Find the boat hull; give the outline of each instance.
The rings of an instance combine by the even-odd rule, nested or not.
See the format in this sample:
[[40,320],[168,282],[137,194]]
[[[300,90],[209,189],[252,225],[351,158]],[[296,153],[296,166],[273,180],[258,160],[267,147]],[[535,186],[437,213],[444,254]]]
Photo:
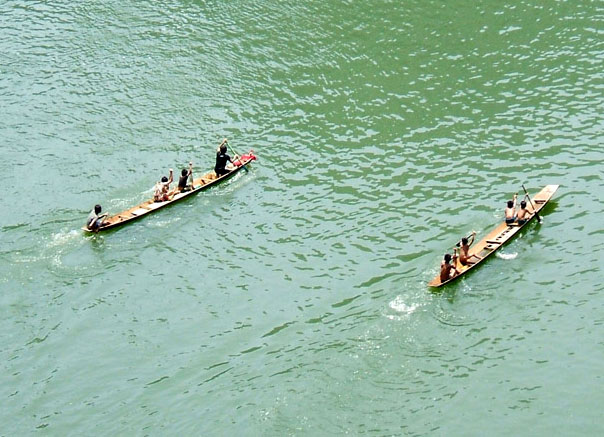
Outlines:
[[474,264],[464,266],[457,259],[455,267],[459,273],[445,281],[440,281],[440,273],[427,284],[431,287],[437,288],[454,281],[482,263],[490,256],[506,243],[512,239],[520,230],[533,220],[536,215],[548,202],[553,196],[560,185],[547,185],[538,193],[533,197],[531,197],[532,203],[528,202],[527,209],[530,214],[528,220],[523,224],[514,223],[509,225],[504,222],[501,223],[481,240],[471,246],[468,253],[471,258],[472,254],[480,259]]
[[[107,218],[97,232],[101,232],[116,228],[130,222],[134,221],[186,198],[193,196],[232,177],[243,169],[247,170],[251,162],[257,158],[250,152],[242,156],[241,160],[236,161],[237,165],[232,171],[217,178],[213,171],[208,172],[201,177],[194,180],[193,185],[194,189],[187,191],[175,194],[171,200],[160,202],[156,202],[152,199],[146,201],[127,210]],[[95,233],[85,226],[81,229],[87,233]]]

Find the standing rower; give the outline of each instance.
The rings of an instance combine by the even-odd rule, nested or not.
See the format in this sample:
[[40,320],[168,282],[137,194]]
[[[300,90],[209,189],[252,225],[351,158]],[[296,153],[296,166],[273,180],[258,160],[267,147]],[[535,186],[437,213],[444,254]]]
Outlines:
[[216,162],[214,170],[217,177],[224,175],[230,172],[232,169],[227,168],[227,162],[229,162],[234,165],[234,164],[231,158],[227,153],[227,139],[225,138],[218,147],[216,157]]

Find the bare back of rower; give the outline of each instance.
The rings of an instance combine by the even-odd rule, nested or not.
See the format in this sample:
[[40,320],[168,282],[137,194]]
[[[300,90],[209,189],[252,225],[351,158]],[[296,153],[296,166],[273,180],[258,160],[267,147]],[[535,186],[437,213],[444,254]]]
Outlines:
[[444,259],[441,263],[440,274],[440,279],[442,283],[448,280],[458,274],[458,272],[454,266],[450,263],[452,259],[450,254],[445,254]]

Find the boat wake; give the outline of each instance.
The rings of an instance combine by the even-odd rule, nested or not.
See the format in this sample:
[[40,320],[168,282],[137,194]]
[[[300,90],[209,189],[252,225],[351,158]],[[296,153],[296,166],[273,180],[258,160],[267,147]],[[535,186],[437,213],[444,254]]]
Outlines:
[[510,260],[515,259],[518,255],[518,253],[510,253],[496,252],[496,256],[501,259],[506,260]]
[[400,320],[404,318],[407,318],[422,306],[422,304],[416,303],[405,303],[403,296],[398,295],[393,301],[389,302],[389,308],[393,310],[397,314],[390,314],[385,316],[391,320]]
[[81,236],[81,231],[73,229],[75,230],[65,231],[59,232],[51,235],[50,241],[48,242],[47,247],[52,248],[57,247],[64,246],[68,244],[74,240],[79,240]]
[[160,228],[164,228],[169,226],[181,220],[181,217],[173,217],[171,218],[164,219],[162,220],[158,220],[154,222],[150,221],[148,225],[149,227]]

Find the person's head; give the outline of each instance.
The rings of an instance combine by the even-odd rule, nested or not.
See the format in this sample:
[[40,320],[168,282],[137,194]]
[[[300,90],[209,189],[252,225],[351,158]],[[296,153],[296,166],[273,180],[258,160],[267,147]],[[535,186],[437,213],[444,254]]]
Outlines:
[[165,176],[163,176],[161,180],[162,183],[164,183],[168,182],[168,178]]
[[526,206],[526,201],[521,201],[521,208],[524,209],[525,209],[527,205]]
[[465,237],[463,237],[461,241],[462,241],[462,245],[464,245],[464,246],[468,244],[468,239]]
[[227,152],[227,148],[226,144],[221,144],[220,147],[220,153],[225,154]]
[[449,263],[451,260],[451,255],[448,253],[444,255],[444,259],[445,263]]
[[189,171],[185,168],[183,168],[181,172],[182,177],[183,176],[186,176],[188,172]]
[[510,201],[507,202],[507,207],[509,208],[513,208],[514,204],[514,202],[510,200]]
[[94,209],[96,214],[99,214],[102,210],[101,205],[97,204],[98,205],[95,205]]

